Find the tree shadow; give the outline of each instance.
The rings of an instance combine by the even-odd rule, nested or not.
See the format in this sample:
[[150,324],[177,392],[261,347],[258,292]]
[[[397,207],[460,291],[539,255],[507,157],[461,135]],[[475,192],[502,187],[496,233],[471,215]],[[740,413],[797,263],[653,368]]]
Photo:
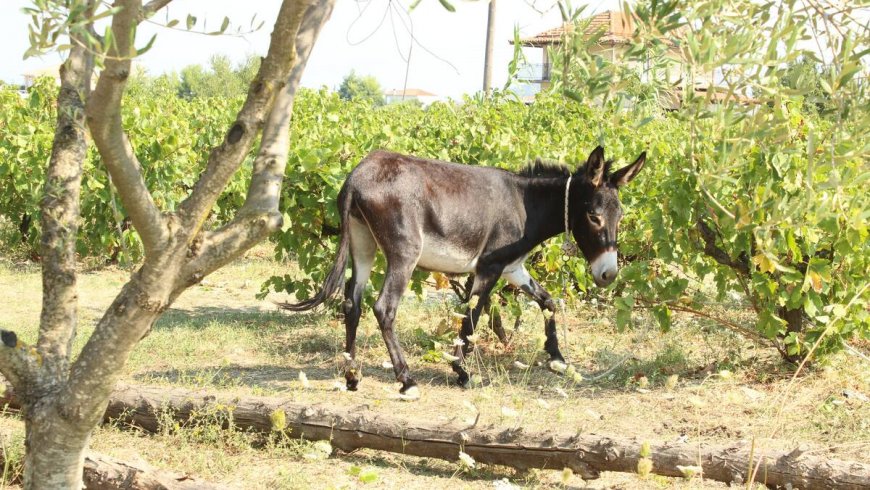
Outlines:
[[296,326],[314,322],[316,318],[321,318],[324,314],[315,312],[308,312],[289,315],[279,310],[269,310],[252,306],[232,308],[204,306],[199,306],[191,308],[169,308],[154,325],[154,330],[169,330],[178,328],[191,329],[198,329],[216,321],[236,324],[241,327],[259,329],[265,326],[279,324],[284,328]]
[[[244,387],[269,391],[278,393],[301,386],[299,373],[304,372],[310,384],[308,389],[312,391],[335,391],[334,381],[344,385],[343,375],[338,364],[321,363],[316,365],[298,363],[284,366],[268,365],[240,366],[236,365],[205,366],[200,368],[155,370],[141,371],[132,376],[138,382],[152,382],[157,380],[174,384],[222,388]],[[446,386],[453,382],[452,373],[434,366],[420,366],[412,372],[421,385],[438,386]],[[363,371],[362,383],[373,382],[389,385],[396,383],[393,371],[372,365],[368,366],[363,363]]]

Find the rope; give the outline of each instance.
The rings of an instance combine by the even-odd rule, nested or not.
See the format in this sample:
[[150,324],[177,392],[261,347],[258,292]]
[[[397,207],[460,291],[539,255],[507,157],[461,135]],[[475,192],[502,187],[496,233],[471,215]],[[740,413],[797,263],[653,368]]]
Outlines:
[[567,180],[565,191],[564,208],[564,225],[566,240],[566,242],[570,241],[570,236],[569,213],[569,197],[570,185],[572,178],[570,174]]
[[[564,211],[564,220],[565,238],[563,242],[563,251],[567,254],[572,248],[577,246],[571,240],[569,218],[569,198],[570,184],[573,177],[569,174],[565,188]],[[561,323],[564,349],[565,347],[566,351],[568,346],[566,320],[567,316],[565,296],[567,296],[567,281],[564,269],[560,274],[562,281],[562,292],[559,304],[562,315]]]

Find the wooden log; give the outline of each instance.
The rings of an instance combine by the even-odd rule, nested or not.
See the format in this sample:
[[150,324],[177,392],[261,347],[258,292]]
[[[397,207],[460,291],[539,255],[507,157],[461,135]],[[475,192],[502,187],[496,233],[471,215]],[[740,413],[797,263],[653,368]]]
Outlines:
[[85,488],[89,490],[204,490],[216,490],[223,487],[197,480],[187,475],[158,469],[144,468],[103,455],[91,452],[85,458],[83,479]]
[[[312,440],[326,440],[342,451],[368,448],[410,455],[456,461],[462,450],[480,463],[502,465],[519,469],[557,469],[569,468],[584,479],[595,479],[602,471],[636,472],[643,442],[636,438],[615,437],[593,434],[557,434],[549,432],[529,432],[521,428],[501,429],[494,427],[462,427],[448,424],[440,425],[375,413],[364,407],[342,408],[327,404],[305,405],[271,397],[254,397],[236,398],[177,388],[123,385],[113,393],[106,411],[106,420],[119,420],[152,432],[160,431],[159,413],[169,411],[176,420],[185,421],[199,414],[221,412],[231,415],[233,425],[242,429],[267,433],[276,430],[284,430],[296,437]],[[651,473],[671,477],[685,476],[681,467],[700,467],[703,478],[729,483],[745,483],[751,468],[761,461],[755,480],[773,487],[851,489],[870,489],[870,464],[820,458],[796,449],[789,452],[753,451],[747,444],[721,445],[650,442]],[[272,427],[276,420],[285,427]]]
[[[109,456],[89,451],[85,457],[83,473],[83,481],[85,490],[218,490],[225,487],[218,486],[198,480],[188,475],[165,470],[155,469],[118,460]],[[0,467],[5,463],[2,452],[0,454]]]
[[[568,467],[585,479],[595,479],[601,471],[637,472],[642,442],[635,438],[621,438],[590,434],[560,434],[527,432],[522,429],[500,429],[493,427],[458,427],[454,425],[435,425],[422,421],[402,419],[370,411],[363,407],[343,408],[325,404],[305,405],[267,397],[232,398],[215,396],[205,392],[163,387],[121,386],[113,395],[106,413],[106,418],[119,419],[154,432],[159,431],[158,412],[168,408],[178,420],[186,420],[195,412],[218,409],[231,410],[233,423],[239,428],[267,432],[280,428],[273,427],[274,414],[283,412],[286,425],[283,429],[294,436],[312,440],[328,440],[336,448],[346,451],[368,448],[410,455],[457,461],[460,449],[480,463],[495,464],[521,469],[537,468],[561,470]],[[680,478],[684,474],[679,467],[700,466],[704,478],[729,483],[743,483],[752,464],[763,461],[755,479],[769,485],[804,489],[818,488],[870,489],[870,464],[832,460],[805,455],[799,450],[751,455],[751,449],[745,445],[724,446],[668,443],[651,444],[652,473]]]

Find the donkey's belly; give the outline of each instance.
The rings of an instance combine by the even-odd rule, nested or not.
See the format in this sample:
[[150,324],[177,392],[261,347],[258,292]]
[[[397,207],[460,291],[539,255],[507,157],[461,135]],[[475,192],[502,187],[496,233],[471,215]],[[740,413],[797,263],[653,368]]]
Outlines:
[[478,259],[476,250],[468,250],[459,245],[447,242],[437,237],[424,236],[422,252],[418,261],[417,267],[431,271],[450,273],[466,273],[474,271]]

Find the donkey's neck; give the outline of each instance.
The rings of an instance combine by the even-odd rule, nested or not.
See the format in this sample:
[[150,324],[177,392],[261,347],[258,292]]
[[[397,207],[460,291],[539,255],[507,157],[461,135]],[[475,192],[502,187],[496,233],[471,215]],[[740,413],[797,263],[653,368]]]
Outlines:
[[524,204],[526,212],[527,221],[525,229],[525,238],[536,245],[560,233],[565,232],[565,194],[568,177],[528,178],[522,183]]

